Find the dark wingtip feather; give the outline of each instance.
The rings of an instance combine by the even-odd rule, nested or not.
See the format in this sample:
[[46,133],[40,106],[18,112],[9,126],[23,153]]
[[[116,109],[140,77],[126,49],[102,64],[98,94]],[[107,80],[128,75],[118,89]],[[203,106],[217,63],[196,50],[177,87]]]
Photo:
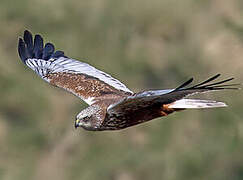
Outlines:
[[186,86],[192,82],[192,80],[191,79],[183,84],[174,90],[177,90],[209,90],[215,90],[232,89],[240,89],[234,86],[240,85],[238,84],[223,84],[225,83],[233,80],[235,78],[229,78],[224,80],[209,84],[209,82],[211,82],[218,78],[221,75],[219,74],[216,75],[202,82],[191,87],[185,88]]
[[205,84],[216,79],[220,76],[222,75],[220,74],[216,74],[216,75],[198,84],[192,87],[193,88],[195,88]]
[[190,79],[175,89],[176,90],[180,89],[190,84],[193,80],[193,78]]
[[33,50],[35,58],[40,59],[38,58],[42,58],[43,50],[43,39],[40,35],[36,34],[38,35],[35,35],[34,42],[34,50]]
[[26,49],[25,44],[22,38],[19,38],[18,47],[18,51],[20,59],[25,63],[25,61],[27,58]]
[[31,33],[27,30],[25,30],[24,33],[24,41],[26,45],[27,49],[26,48],[27,52],[28,57],[32,57],[33,55],[33,38]]
[[56,51],[56,52],[52,54],[50,58],[54,58],[63,57],[67,57],[65,56],[63,51]]
[[43,38],[40,35],[36,34],[33,42],[33,37],[30,31],[26,30],[24,32],[24,37],[19,39],[18,48],[19,55],[22,61],[24,62],[29,58],[35,58],[40,59],[49,60],[49,58],[53,58],[66,57],[63,51],[58,51],[54,52],[55,50],[54,45],[50,43],[46,43],[44,48]]
[[54,52],[55,49],[53,44],[49,43],[47,43],[44,48],[43,53],[43,54],[42,58],[46,60],[48,60]]
[[229,81],[231,81],[235,78],[227,78],[229,79],[225,79],[225,80],[214,83],[213,83],[206,85],[205,86],[205,87],[219,85],[217,84],[222,84]]

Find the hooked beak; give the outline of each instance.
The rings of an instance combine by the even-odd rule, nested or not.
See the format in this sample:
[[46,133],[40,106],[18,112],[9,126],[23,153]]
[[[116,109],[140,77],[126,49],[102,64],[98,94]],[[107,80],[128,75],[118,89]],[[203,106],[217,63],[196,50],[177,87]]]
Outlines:
[[76,130],[78,126],[79,128],[79,121],[80,120],[76,119],[74,125],[74,126]]

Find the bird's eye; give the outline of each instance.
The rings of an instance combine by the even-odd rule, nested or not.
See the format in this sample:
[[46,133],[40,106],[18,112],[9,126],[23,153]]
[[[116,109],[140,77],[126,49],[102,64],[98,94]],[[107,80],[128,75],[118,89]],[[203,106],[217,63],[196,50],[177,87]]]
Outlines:
[[86,122],[89,120],[89,116],[87,116],[83,118],[83,121]]

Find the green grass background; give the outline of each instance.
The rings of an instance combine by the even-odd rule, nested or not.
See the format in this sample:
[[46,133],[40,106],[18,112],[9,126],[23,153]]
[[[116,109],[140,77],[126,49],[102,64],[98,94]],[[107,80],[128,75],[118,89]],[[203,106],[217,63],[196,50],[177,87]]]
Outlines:
[[86,105],[77,98],[59,89],[52,87],[43,81],[29,69],[22,64],[17,53],[17,43],[18,39],[26,28],[33,33],[40,33],[46,41],[53,42],[58,50],[64,50],[67,56],[86,62],[109,73],[123,82],[131,89],[137,92],[146,89],[173,88],[193,76],[197,80],[202,80],[217,73],[222,73],[224,78],[235,77],[235,82],[243,82],[243,0],[131,0],[92,0],[88,1],[62,0],[15,0],[0,0],[0,179],[7,180],[41,180],[45,179],[60,180],[100,179],[125,180],[145,180],[149,179],[182,180],[211,180],[238,180],[243,179],[243,96],[242,91],[228,91],[212,93],[203,97],[227,102],[230,107],[208,110],[191,110],[174,114],[165,118],[159,118],[148,123],[124,130],[115,132],[89,132],[82,129],[74,130],[73,125],[75,117]]

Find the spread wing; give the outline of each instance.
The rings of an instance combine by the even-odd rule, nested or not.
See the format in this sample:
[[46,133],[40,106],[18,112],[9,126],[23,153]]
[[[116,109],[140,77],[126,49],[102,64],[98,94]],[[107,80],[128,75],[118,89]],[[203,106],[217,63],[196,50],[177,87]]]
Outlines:
[[35,35],[33,42],[32,34],[28,31],[24,31],[24,37],[19,39],[18,49],[19,55],[24,64],[33,70],[43,79],[53,85],[64,89],[72,93],[80,98],[90,105],[103,98],[115,96],[126,96],[134,94],[126,86],[116,79],[105,73],[93,67],[88,64],[69,58],[65,56],[63,51],[55,51],[54,45],[50,43],[46,43],[44,46],[43,39],[40,35]]
[[[148,109],[150,109],[154,107],[160,107],[163,105],[172,103],[185,97],[196,93],[201,93],[209,91],[221,90],[228,89],[239,89],[234,86],[238,85],[240,84],[223,84],[229,81],[233,80],[233,78],[231,78],[216,82],[212,83],[211,82],[216,79],[221,75],[219,73],[203,82],[193,86],[189,87],[188,86],[193,80],[193,78],[192,78],[184,83],[178,87],[174,89],[163,90],[147,91],[138,93],[128,97],[122,99],[122,100],[115,104],[110,105],[107,110],[108,114],[117,114],[121,115],[122,114],[124,115],[128,113],[132,114],[136,114],[136,112],[146,113],[147,112],[149,113]],[[139,117],[139,113],[137,114]],[[140,110],[143,109],[143,111]]]

